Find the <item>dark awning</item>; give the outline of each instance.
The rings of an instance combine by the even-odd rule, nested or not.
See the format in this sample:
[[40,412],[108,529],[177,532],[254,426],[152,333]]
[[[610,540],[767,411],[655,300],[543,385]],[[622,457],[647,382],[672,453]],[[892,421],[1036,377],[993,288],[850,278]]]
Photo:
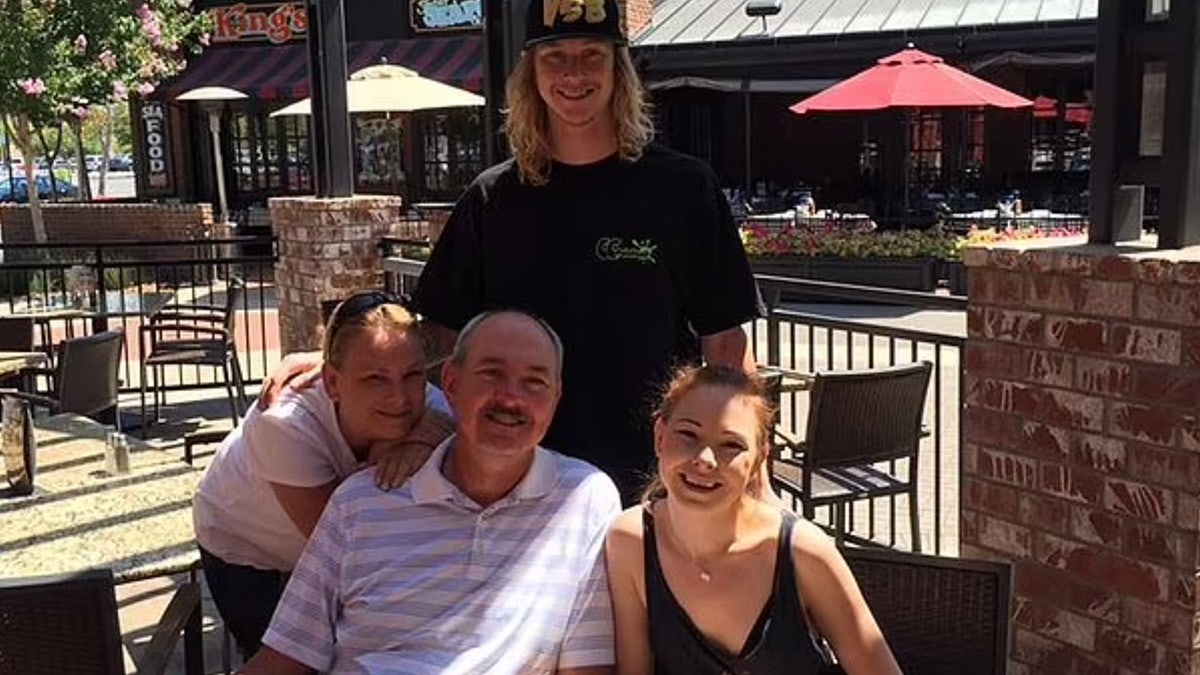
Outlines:
[[651,91],[659,91],[685,88],[704,89],[727,93],[736,92],[763,93],[817,93],[837,83],[840,79],[818,78],[784,79],[726,78],[711,78],[688,76],[680,76],[661,80],[651,80],[646,83],[646,88]]
[[[308,54],[306,45],[302,42],[275,46],[217,47],[205,52],[187,67],[179,77],[163,86],[169,97],[200,86],[221,86],[234,88],[258,99],[298,99],[308,96]],[[415,70],[423,76],[480,93],[483,79],[482,41],[478,35],[459,37],[425,38],[351,43],[347,50],[348,73],[367,66],[386,62]]]

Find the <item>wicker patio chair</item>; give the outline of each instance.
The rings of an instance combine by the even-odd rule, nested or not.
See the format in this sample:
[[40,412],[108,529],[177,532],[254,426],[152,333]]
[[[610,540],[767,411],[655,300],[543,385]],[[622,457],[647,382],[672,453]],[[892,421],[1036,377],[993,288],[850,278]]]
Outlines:
[[904,673],[915,675],[1004,675],[1007,671],[1010,637],[1012,569],[1011,563],[930,556],[886,549],[845,547],[842,551],[884,636]]
[[[840,544],[844,540],[869,543],[846,532],[846,506],[858,500],[904,494],[908,496],[913,551],[920,551],[917,487],[919,443],[923,435],[922,416],[933,364],[925,361],[882,369],[818,372],[813,379],[805,439],[798,441],[777,430],[769,466],[774,488],[800,500],[805,517],[812,520],[816,507],[832,506],[834,517],[834,534]],[[895,460],[905,460],[906,470],[897,469]]]
[[[35,343],[34,334],[34,320],[30,317],[22,317],[6,316],[0,318],[0,351],[23,352],[33,352]],[[30,386],[30,379],[28,373],[15,373],[7,376],[0,377],[0,387],[9,388],[15,388],[28,390]]]
[[152,389],[155,420],[159,417],[161,402],[165,402],[165,395],[160,386],[163,380],[161,373],[166,366],[177,365],[209,366],[221,369],[229,401],[232,423],[236,426],[247,403],[240,363],[237,354],[235,340],[235,324],[237,308],[245,294],[245,282],[230,276],[225,294],[225,302],[220,305],[190,304],[175,304],[166,306],[152,317],[151,321],[140,328],[141,366],[141,418],[145,429],[145,399],[149,373],[155,377]]
[[112,424],[119,429],[120,419],[118,408],[120,382],[119,375],[124,338],[124,331],[112,330],[88,336],[65,340],[56,347],[55,366],[50,369],[27,369],[28,373],[49,376],[52,388],[44,395],[9,389],[2,390],[6,396],[15,396],[30,401],[33,405],[47,407],[52,414],[73,413],[85,416],[104,424]]
[[[123,655],[112,571],[103,569],[62,576],[18,579],[0,579],[0,675],[125,675]],[[198,583],[188,582],[177,589],[138,664],[137,675],[158,675],[166,672],[169,658],[185,626],[197,641],[200,635],[200,591]],[[194,670],[202,670],[200,644],[185,645]]]
[[34,319],[30,317],[5,316],[0,318],[0,351],[34,352]]

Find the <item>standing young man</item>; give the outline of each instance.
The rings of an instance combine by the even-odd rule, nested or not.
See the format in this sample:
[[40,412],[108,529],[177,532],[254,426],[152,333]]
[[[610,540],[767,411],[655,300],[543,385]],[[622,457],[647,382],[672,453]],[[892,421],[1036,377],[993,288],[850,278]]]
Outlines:
[[461,197],[419,281],[413,302],[420,315],[438,325],[439,341],[444,347],[477,312],[493,308],[518,308],[545,319],[561,336],[566,346],[563,396],[545,445],[592,462],[613,476],[627,503],[635,499],[654,454],[648,413],[674,367],[699,361],[754,368],[742,323],[761,316],[761,301],[728,206],[713,172],[700,161],[650,144],[653,132],[643,91],[621,31],[618,7],[613,0],[533,0],[529,10],[525,48],[507,83],[507,135],[513,158],[483,172]]

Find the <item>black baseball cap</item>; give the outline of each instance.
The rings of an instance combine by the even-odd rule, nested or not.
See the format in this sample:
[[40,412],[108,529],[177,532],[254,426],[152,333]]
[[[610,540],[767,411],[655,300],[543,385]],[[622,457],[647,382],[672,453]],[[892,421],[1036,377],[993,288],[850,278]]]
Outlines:
[[524,47],[529,48],[537,44],[561,39],[576,38],[597,38],[610,40],[618,46],[626,44],[626,39],[621,29],[620,11],[615,0],[531,0],[528,9]]

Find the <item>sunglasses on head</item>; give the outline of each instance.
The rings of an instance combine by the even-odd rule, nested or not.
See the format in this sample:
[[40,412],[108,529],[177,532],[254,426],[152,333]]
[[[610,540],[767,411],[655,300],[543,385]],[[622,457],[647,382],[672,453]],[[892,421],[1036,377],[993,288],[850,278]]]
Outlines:
[[386,291],[376,290],[356,292],[345,298],[332,312],[327,330],[328,335],[331,340],[343,326],[350,320],[360,316],[378,307],[388,304],[395,304],[406,308],[405,299],[398,295]]

